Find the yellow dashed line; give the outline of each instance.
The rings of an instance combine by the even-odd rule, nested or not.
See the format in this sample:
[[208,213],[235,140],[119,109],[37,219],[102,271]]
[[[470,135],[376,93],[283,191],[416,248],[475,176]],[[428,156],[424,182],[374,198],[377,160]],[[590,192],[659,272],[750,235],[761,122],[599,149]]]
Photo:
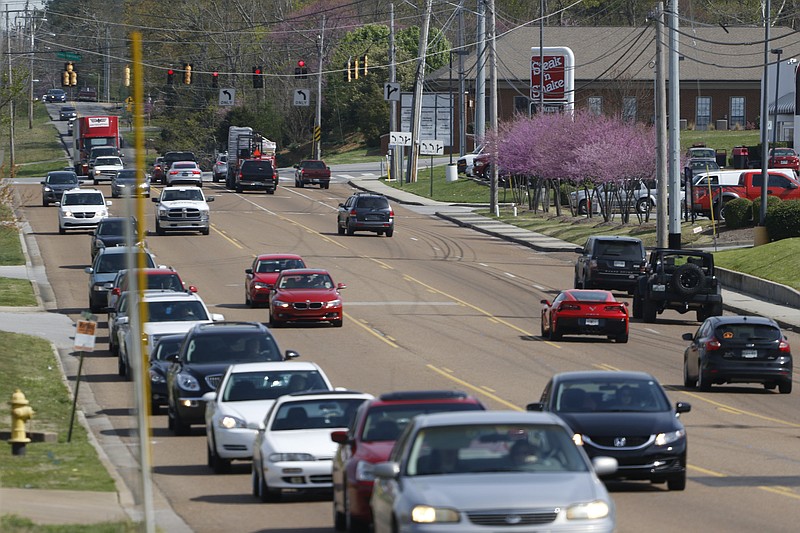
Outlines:
[[466,388],[482,394],[507,407],[510,409],[518,411],[523,411],[525,410],[505,400],[490,392],[483,387],[473,385],[450,374],[449,372],[429,364],[426,367],[437,373]]
[[377,338],[381,340],[394,348],[399,348],[399,345],[394,342],[387,337],[379,334],[375,332],[372,328],[368,326],[366,321],[359,319],[355,319],[347,313],[343,313],[343,315],[360,327],[361,327],[368,332]]

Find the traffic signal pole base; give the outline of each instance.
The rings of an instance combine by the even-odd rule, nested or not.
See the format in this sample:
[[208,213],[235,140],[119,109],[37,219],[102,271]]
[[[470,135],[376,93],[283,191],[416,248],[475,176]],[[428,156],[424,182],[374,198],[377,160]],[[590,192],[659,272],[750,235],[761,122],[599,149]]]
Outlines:
[[766,226],[754,226],[754,246],[758,246],[770,243],[768,232]]
[[668,233],[668,248],[673,249],[681,249],[681,233]]

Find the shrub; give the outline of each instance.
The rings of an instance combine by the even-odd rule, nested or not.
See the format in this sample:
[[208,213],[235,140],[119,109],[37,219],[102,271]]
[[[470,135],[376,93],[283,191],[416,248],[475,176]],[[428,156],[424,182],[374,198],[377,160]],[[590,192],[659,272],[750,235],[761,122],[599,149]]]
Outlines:
[[[760,220],[761,198],[760,196],[752,200],[752,219],[754,224],[758,223]],[[774,209],[782,202],[780,198],[773,196],[767,196],[767,216]]]
[[753,210],[752,206],[753,202],[746,198],[737,198],[730,201],[725,204],[725,226],[731,229],[737,229],[751,226],[753,222]]
[[771,209],[768,203],[768,210],[765,222],[768,233],[771,241],[776,241],[788,238],[800,237],[800,201],[796,200],[791,200],[780,202]]

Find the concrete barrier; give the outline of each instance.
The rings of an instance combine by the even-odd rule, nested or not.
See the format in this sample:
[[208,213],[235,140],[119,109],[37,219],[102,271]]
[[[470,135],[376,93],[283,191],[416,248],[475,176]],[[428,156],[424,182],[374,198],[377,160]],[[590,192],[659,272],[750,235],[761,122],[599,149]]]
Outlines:
[[796,309],[800,308],[800,292],[790,287],[742,273],[728,270],[717,267],[715,270],[717,278],[723,286],[778,305],[786,305]]

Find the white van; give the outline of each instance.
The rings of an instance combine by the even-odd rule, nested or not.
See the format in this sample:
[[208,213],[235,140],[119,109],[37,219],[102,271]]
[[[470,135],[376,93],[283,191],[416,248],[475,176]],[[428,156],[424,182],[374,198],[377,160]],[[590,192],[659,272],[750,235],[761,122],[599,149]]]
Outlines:
[[697,175],[693,178],[693,187],[707,187],[709,184],[713,186],[718,185],[738,185],[740,176],[747,169],[738,169],[736,170],[722,170],[711,172],[702,173]]

